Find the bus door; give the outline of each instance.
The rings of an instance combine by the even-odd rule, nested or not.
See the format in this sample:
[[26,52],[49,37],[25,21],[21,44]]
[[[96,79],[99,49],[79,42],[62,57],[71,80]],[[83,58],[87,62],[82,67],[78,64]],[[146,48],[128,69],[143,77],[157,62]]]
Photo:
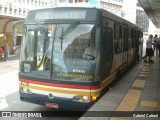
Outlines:
[[101,72],[102,78],[103,80],[110,72],[112,67],[113,57],[113,31],[114,23],[112,21],[105,19],[103,21],[102,34],[101,53],[101,68],[102,74]]
[[128,59],[128,28],[125,26],[123,26],[123,62],[126,66],[127,65]]
[[136,53],[136,57],[135,58],[137,62],[139,59],[139,41],[140,35],[140,31],[136,30],[135,43]]

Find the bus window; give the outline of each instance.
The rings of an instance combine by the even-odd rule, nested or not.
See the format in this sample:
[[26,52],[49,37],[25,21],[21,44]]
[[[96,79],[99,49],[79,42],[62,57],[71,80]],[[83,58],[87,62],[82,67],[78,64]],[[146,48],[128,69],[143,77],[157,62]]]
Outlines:
[[135,32],[136,33],[134,29],[131,29],[131,33],[132,43],[132,48],[135,48],[135,34],[136,36]]
[[103,39],[102,50],[103,48],[102,57],[103,55],[102,62],[103,60],[102,65],[102,76],[103,78],[109,73],[112,66],[113,56],[113,32],[112,28],[105,28],[105,30],[103,32]]
[[123,27],[123,48],[124,52],[128,50],[128,28]]
[[[64,28],[64,30],[70,25],[68,24],[60,24],[62,25],[58,25],[57,28],[55,36],[53,55],[53,59],[52,63],[53,67],[53,75],[54,79],[73,80],[71,79],[77,80],[81,78],[81,80],[88,79],[93,79],[95,74],[96,58],[96,57],[93,59],[87,59],[83,58],[83,53],[84,55],[85,50],[88,46],[88,42],[90,38],[96,36],[94,35],[96,34],[91,32],[96,32],[96,30],[94,30],[94,25],[92,24],[80,24],[69,34],[63,39],[63,43],[61,43],[61,41],[59,38],[60,35]],[[61,48],[60,46],[62,46],[62,50]],[[93,56],[89,57],[92,58],[92,57]]]
[[39,30],[38,35],[37,48],[37,67],[39,65],[43,57],[43,54],[42,54],[44,50],[44,40],[41,33],[40,32]]
[[114,48],[115,54],[122,52],[122,28],[119,24],[115,24],[114,29],[115,30],[114,37]]
[[[72,24],[50,24],[50,25],[46,24],[40,25],[25,25],[26,30],[24,35],[23,36],[23,51],[22,49],[23,54],[21,63],[22,69],[25,63],[25,71],[21,70],[21,72],[29,72],[34,73],[34,75],[38,74],[41,71],[45,78],[48,74],[55,79],[73,80],[79,79],[79,74],[82,80],[86,80],[94,79],[96,66],[96,56],[92,56],[88,59],[84,59],[83,56],[85,50],[88,46],[88,42],[91,37],[95,42],[95,55],[97,51],[96,42],[95,40],[97,32],[96,29],[97,29],[94,24],[76,24],[73,29],[71,25]],[[50,27],[54,28],[50,31],[48,31]],[[48,32],[52,32],[51,34]],[[69,31],[68,29],[69,26]]]
[[131,33],[131,29],[129,29],[128,32],[128,48],[131,49],[132,47],[132,42]]
[[[23,64],[30,64],[32,66],[31,69],[38,70],[45,70],[50,69],[51,56],[52,48],[52,42],[53,36],[49,37],[48,38],[47,28],[48,30],[48,25],[42,25],[44,26],[36,25],[26,25],[25,28],[25,33],[27,33],[23,35],[23,42],[22,46],[24,46],[22,50],[22,62],[22,66],[24,66]],[[28,69],[27,67],[26,69]]]
[[26,55],[26,59],[29,61],[33,61],[34,45],[34,31],[30,31],[32,30],[28,31],[28,40],[26,42],[26,49],[25,50],[26,54],[24,55]]

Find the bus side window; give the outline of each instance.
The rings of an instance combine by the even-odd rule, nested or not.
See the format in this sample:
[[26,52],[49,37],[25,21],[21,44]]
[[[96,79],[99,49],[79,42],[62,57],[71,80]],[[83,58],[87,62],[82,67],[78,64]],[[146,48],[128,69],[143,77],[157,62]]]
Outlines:
[[122,28],[119,24],[115,24],[114,27],[114,48],[115,54],[122,52]]
[[124,52],[128,51],[128,28],[125,28],[124,26],[123,31],[123,48]]
[[103,48],[102,54],[103,58],[102,59],[102,76],[103,78],[109,73],[112,66],[113,56],[113,32],[112,28],[104,28],[103,33],[102,50]]

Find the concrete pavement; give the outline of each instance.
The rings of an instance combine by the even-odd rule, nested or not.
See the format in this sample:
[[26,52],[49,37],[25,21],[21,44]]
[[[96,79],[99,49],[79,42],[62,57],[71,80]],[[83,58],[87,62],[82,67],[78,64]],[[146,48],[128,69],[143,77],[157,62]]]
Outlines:
[[0,59],[0,67],[2,67],[14,64],[18,62],[19,62],[19,56],[17,55],[9,55],[8,60],[9,61],[5,61],[3,57],[3,59]]

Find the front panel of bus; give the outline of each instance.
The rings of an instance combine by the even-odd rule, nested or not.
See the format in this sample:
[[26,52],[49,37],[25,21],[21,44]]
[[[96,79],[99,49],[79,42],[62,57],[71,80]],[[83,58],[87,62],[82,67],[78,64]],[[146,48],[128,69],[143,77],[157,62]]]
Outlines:
[[[64,21],[64,20],[56,22],[54,21],[41,20],[37,21],[27,22],[24,25],[24,31],[22,44],[20,64],[19,81],[20,79],[20,94],[21,100],[29,102],[43,105],[54,108],[72,108],[81,107],[85,108],[89,105],[99,96],[100,92],[99,78],[98,74],[99,70],[99,48],[100,28],[99,24],[92,22],[88,22],[73,20]],[[95,45],[95,49],[90,51],[91,55],[87,54],[87,57],[84,57],[85,48],[89,47],[89,43],[88,43],[91,38]]]

